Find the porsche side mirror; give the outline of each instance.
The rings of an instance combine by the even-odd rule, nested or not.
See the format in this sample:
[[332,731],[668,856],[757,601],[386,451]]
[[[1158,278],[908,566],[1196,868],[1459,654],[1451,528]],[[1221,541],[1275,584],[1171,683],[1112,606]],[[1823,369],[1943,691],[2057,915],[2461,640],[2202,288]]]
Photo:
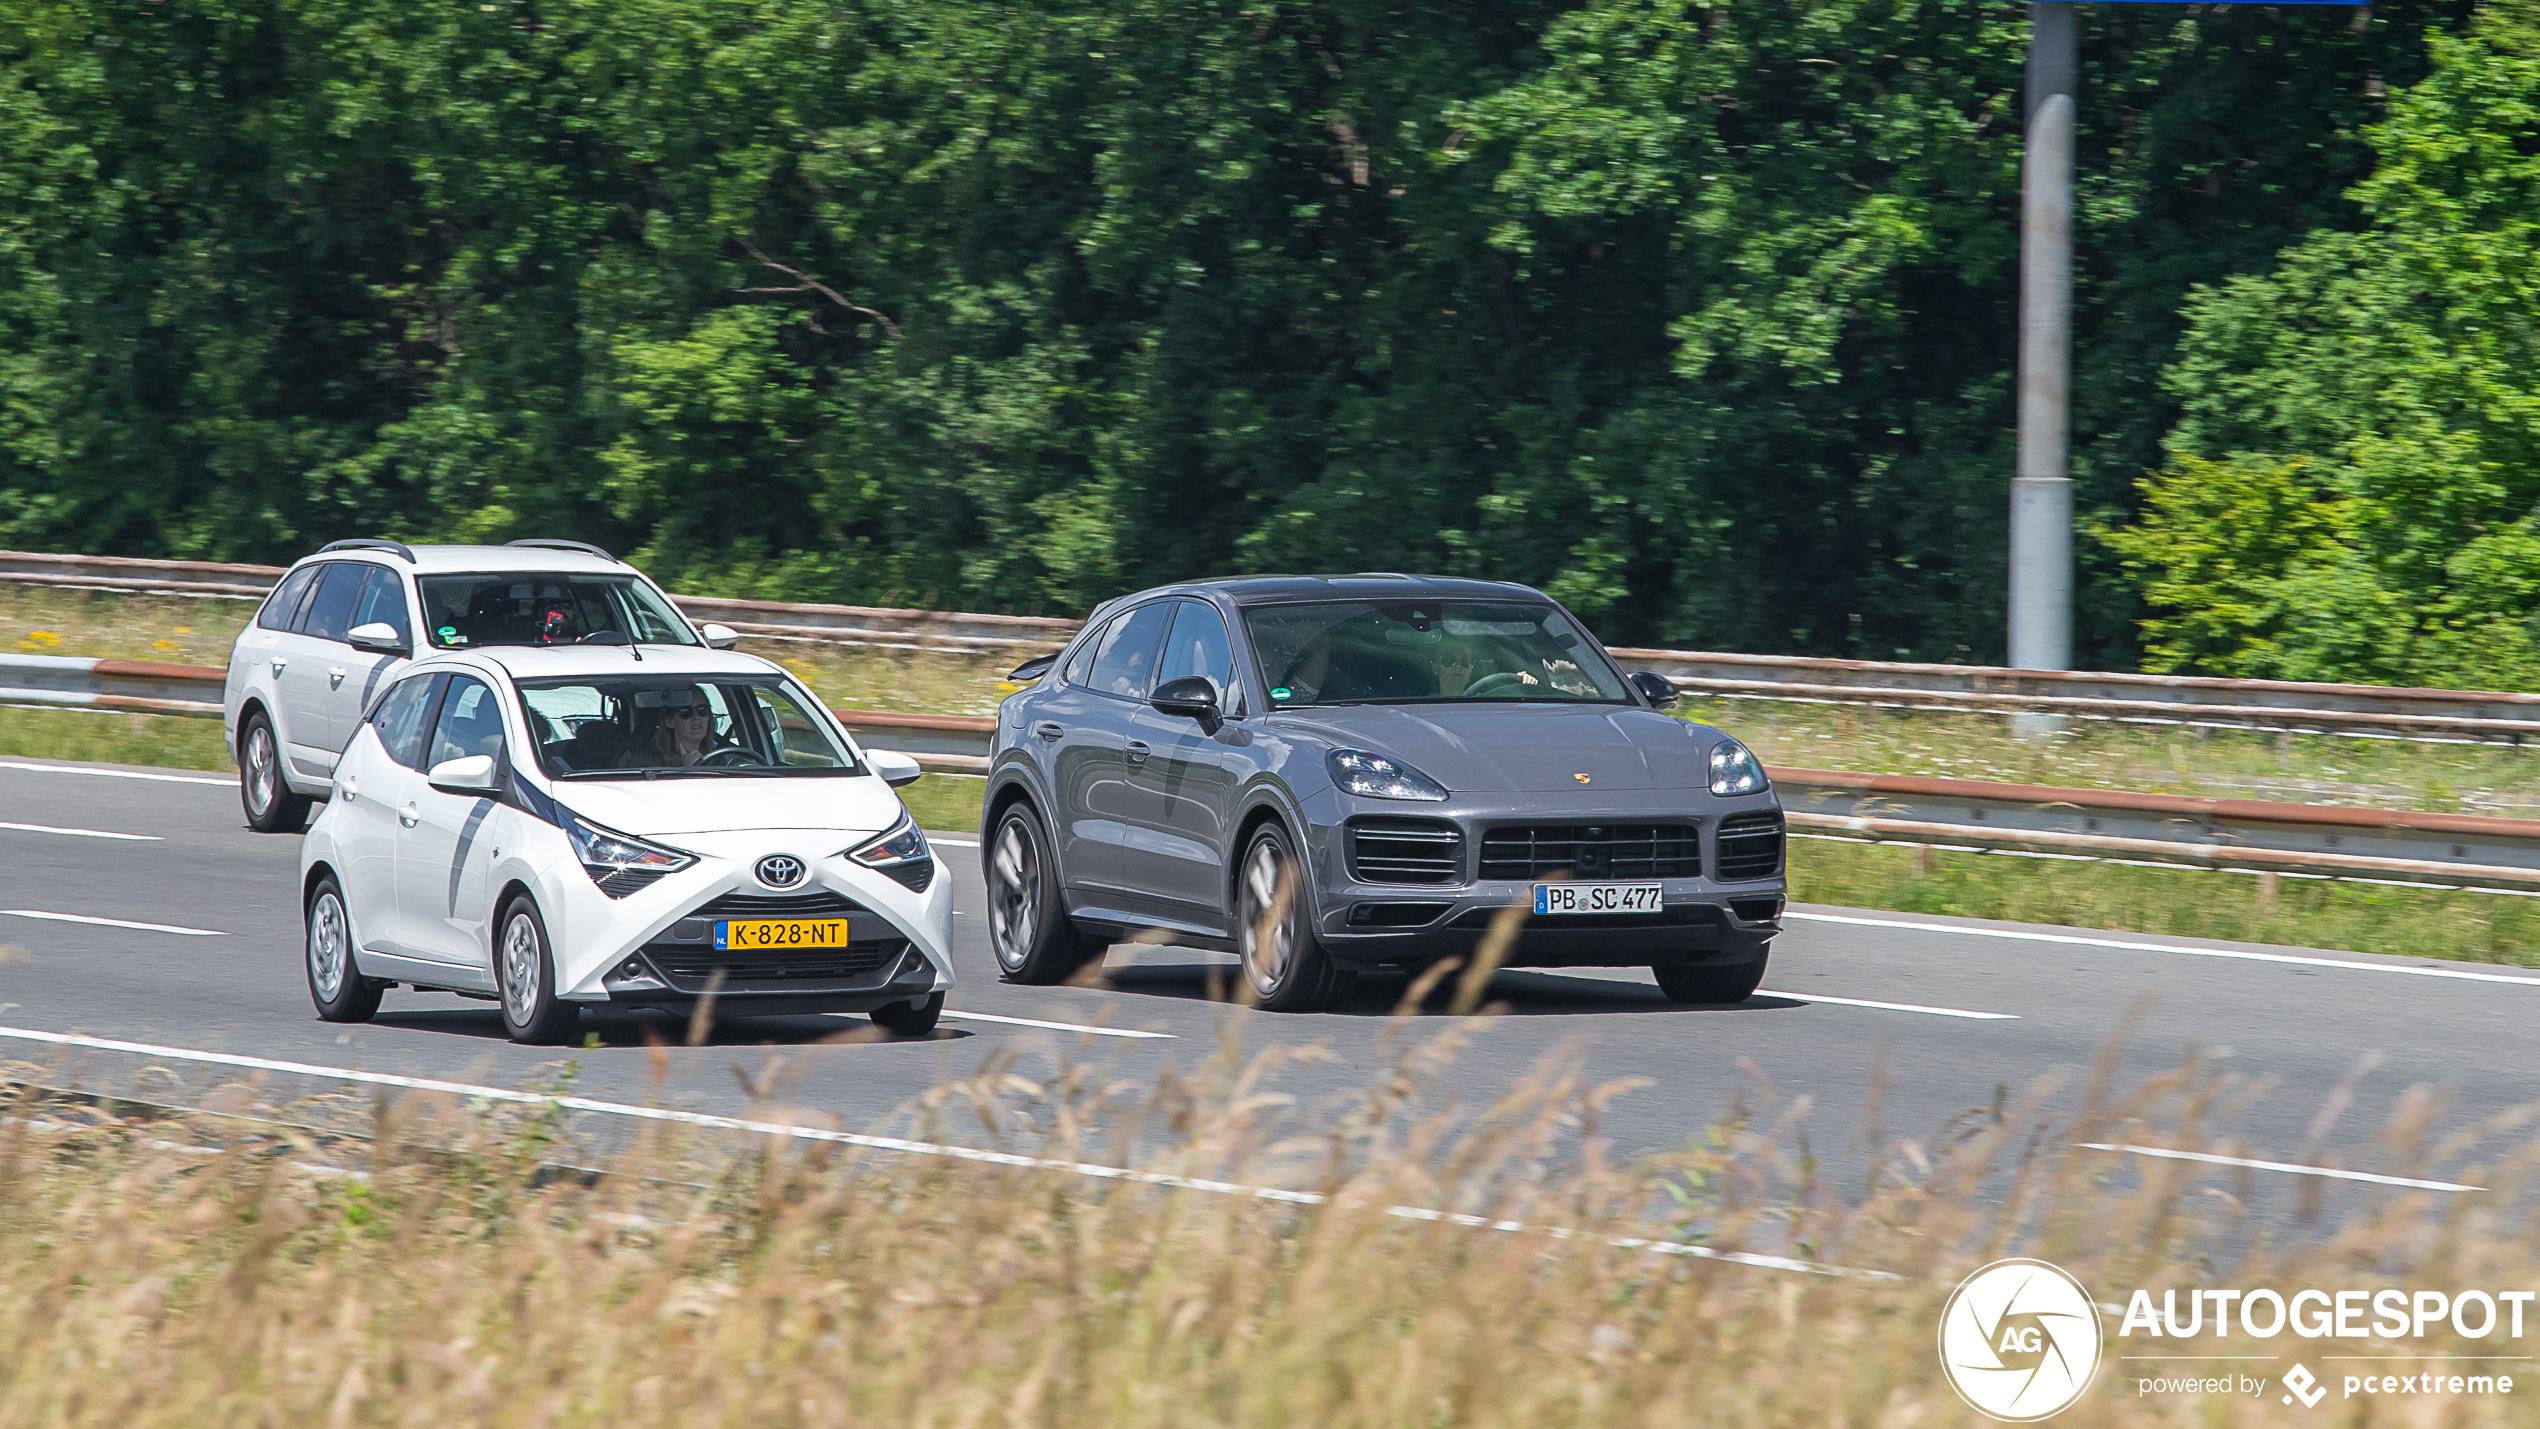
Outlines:
[[1212,681],[1202,676],[1185,676],[1164,683],[1152,692],[1148,703],[1159,713],[1196,719],[1212,731],[1220,719],[1217,691]]
[[492,755],[471,755],[444,761],[431,767],[426,778],[432,787],[443,792],[466,795],[491,795],[499,792],[496,762]]
[[699,633],[708,647],[719,650],[732,649],[737,643],[740,634],[727,626],[717,623],[707,623],[699,626]]
[[1646,670],[1632,672],[1627,679],[1631,687],[1658,709],[1670,709],[1678,703],[1679,693],[1671,681],[1661,674]]
[[917,781],[924,773],[918,761],[907,754],[891,751],[868,749],[864,751],[866,763],[873,773],[881,777],[892,787],[902,787]]
[[1053,653],[1028,660],[1010,671],[1005,678],[1011,682],[1019,684],[1030,683],[1046,675],[1056,662],[1058,655]]
[[346,633],[346,639],[355,649],[367,652],[402,656],[410,653],[410,646],[392,624],[376,621],[354,627]]

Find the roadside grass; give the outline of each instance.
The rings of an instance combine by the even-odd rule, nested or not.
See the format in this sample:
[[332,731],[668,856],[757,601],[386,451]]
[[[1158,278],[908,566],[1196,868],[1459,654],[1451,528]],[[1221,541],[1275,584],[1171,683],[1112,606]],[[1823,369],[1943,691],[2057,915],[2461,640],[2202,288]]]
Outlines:
[[[233,1113],[123,1122],[89,1104],[0,1089],[0,1426],[627,1426],[1012,1425],[1084,1429],[1918,1425],[1972,1423],[1934,1352],[1948,1294],[1972,1269],[2007,1255],[2049,1260],[2109,1304],[2164,1291],[2516,1287],[2540,1278],[2528,1208],[2529,1123],[2509,1112],[2435,1147],[2432,1098],[2414,1095],[2379,1133],[2314,1148],[2327,1164],[2466,1179],[2489,1193],[2345,1192],[2340,1224],[2318,1223],[2317,1181],[2082,1149],[2089,1142],[2235,1150],[2230,1109],[2266,1090],[2209,1062],[2122,1087],[2112,1051],[2080,1087],[1967,1088],[1971,1111],[1942,1126],[1855,1131],[1870,1169],[1835,1178],[1811,1149],[1807,1101],[1758,1083],[1669,1153],[1615,1160],[1594,1141],[1596,1115],[1635,1083],[1592,1084],[1560,1062],[1479,1095],[1454,1054],[1489,1019],[1403,1020],[1364,1094],[1304,1106],[1282,1096],[1283,1056],[1223,1044],[1199,1066],[1128,1078],[1087,1065],[1035,1084],[996,1054],[875,1129],[1241,1185],[1311,1189],[1322,1204],[636,1122],[612,1153],[559,1112],[365,1091],[274,1107],[253,1082],[191,1094]],[[2142,1375],[2211,1373],[2199,1364],[2118,1360],[2168,1349],[2106,1319],[2099,1372],[2064,1424],[2239,1423],[2252,1395],[2144,1394]],[[2513,1420],[2510,1399],[2411,1396],[2406,1404],[2341,1405],[2340,1418],[2479,1425]],[[2324,1343],[2206,1331],[2180,1353],[2274,1357],[2244,1367],[2268,1380]],[[1855,1273],[1794,1273],[1613,1243],[1629,1236],[1794,1257]],[[831,1125],[781,1092],[811,1049],[748,1071],[764,1119]],[[2397,1350],[2420,1356],[2496,1353],[2437,1317]],[[61,1069],[18,1067],[13,1086],[49,1082]]]
[[259,602],[244,598],[162,596],[0,583],[0,652],[135,659],[222,667],[237,634],[253,617]]
[[2523,966],[2540,966],[2540,898],[2281,876],[2274,880],[2235,872],[2150,868],[1794,838],[1788,845],[1791,901],[1877,910]]
[[227,748],[221,722],[216,719],[73,709],[47,709],[0,706],[0,755],[184,769],[234,772],[235,765]]
[[984,778],[952,774],[929,773],[899,791],[902,799],[922,828],[976,837],[982,813],[985,787]]
[[2540,746],[2526,753],[2508,745],[2466,745],[2269,731],[2204,730],[2073,718],[2060,733],[2031,741],[2015,737],[2005,716],[1773,701],[1687,699],[1677,713],[1724,729],[1755,749],[1769,765],[2392,809],[2540,818]]

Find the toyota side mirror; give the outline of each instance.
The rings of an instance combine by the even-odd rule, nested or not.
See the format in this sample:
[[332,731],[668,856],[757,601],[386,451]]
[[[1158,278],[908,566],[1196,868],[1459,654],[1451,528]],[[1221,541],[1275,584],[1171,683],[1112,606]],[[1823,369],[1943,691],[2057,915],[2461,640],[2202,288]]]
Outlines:
[[499,792],[496,761],[492,755],[471,755],[444,761],[431,767],[426,778],[432,787],[443,792],[466,795],[492,795]]
[[411,647],[394,626],[386,622],[373,621],[353,628],[347,632],[346,639],[354,648],[365,652],[403,656],[410,653]]
[[1633,672],[1628,676],[1629,685],[1655,708],[1663,710],[1672,708],[1678,703],[1679,693],[1671,681],[1663,675],[1646,670]]
[[881,777],[892,787],[902,787],[917,781],[924,773],[918,761],[910,755],[892,751],[866,749],[864,753],[866,764],[873,773]]
[[719,650],[732,649],[737,643],[740,634],[729,627],[718,623],[707,623],[699,626],[699,633],[708,647]]
[[1202,676],[1185,676],[1164,683],[1152,692],[1148,703],[1159,713],[1196,719],[1212,732],[1220,720],[1217,689],[1210,680]]

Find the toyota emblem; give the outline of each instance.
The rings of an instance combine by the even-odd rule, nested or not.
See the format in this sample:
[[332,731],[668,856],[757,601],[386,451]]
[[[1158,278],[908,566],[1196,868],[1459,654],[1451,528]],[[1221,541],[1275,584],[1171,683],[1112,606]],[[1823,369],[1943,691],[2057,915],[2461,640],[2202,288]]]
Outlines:
[[756,866],[756,876],[761,883],[771,888],[789,888],[801,883],[807,872],[807,865],[798,857],[780,854],[763,857]]

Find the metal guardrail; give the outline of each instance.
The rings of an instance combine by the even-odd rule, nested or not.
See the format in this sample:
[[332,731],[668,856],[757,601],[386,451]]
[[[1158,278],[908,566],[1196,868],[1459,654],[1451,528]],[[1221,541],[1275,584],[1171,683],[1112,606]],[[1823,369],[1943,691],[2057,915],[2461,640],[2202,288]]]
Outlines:
[[[2540,737],[2540,695],[2101,672],[2062,672],[1618,647],[1611,652],[1628,667],[1664,673],[1683,691],[1718,696],[1983,713],[2057,714],[2089,718],[2520,744]],[[1016,656],[1055,649],[1081,624],[1069,619],[679,596],[673,598],[692,619],[723,623],[746,635],[973,654]],[[0,551],[0,581],[134,592],[236,597],[261,595],[282,572],[279,567]]]
[[[2540,892],[2540,821],[1787,768],[1771,769],[1794,833],[1856,840],[2099,859],[2112,861]],[[0,655],[0,701],[218,717],[224,672],[217,668],[69,657]],[[996,721],[991,718],[846,709],[834,711],[864,744],[912,754],[930,771],[983,774]]]

